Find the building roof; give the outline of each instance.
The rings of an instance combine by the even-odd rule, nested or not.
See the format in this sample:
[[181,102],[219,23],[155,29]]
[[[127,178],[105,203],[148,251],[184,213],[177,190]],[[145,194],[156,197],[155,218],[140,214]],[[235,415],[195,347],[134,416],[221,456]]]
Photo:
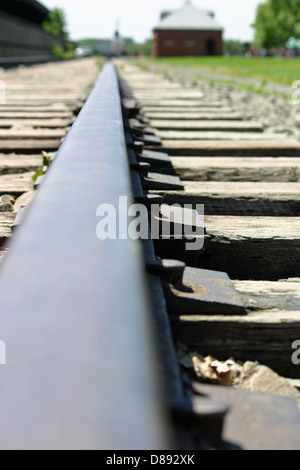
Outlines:
[[216,21],[214,17],[214,13],[210,11],[198,9],[188,2],[180,9],[172,12],[162,20],[160,24],[154,30],[218,30],[218,31],[223,29]]
[[0,0],[0,11],[10,14],[21,19],[35,23],[40,24],[47,18],[49,11],[46,7],[39,2],[35,0]]

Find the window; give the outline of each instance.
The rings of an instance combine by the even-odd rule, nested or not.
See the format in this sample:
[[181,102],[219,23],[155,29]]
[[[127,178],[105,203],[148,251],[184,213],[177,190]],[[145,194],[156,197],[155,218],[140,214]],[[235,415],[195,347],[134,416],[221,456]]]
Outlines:
[[168,40],[164,41],[164,46],[169,47],[173,47],[175,45],[175,41],[171,40]]
[[184,46],[187,47],[195,47],[196,45],[196,41],[190,40],[188,40],[184,42]]

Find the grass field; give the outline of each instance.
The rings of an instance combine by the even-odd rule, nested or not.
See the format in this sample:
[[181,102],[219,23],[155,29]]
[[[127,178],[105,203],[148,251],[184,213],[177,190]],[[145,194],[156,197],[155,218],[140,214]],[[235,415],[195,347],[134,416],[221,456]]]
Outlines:
[[291,86],[295,80],[300,80],[300,58],[257,58],[235,57],[176,57],[172,58],[160,58],[156,59],[150,58],[149,61],[153,63],[163,64],[196,69],[201,69],[224,75],[235,77],[244,77],[261,80],[263,84],[270,82],[275,82]]

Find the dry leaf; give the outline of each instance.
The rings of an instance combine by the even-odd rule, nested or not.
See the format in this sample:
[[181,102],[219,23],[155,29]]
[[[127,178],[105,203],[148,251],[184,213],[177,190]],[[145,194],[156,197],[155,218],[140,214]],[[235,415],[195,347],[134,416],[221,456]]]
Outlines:
[[214,384],[229,386],[234,386],[241,374],[242,369],[242,365],[236,362],[232,359],[223,362],[216,360],[213,356],[208,356],[204,358],[197,353],[192,353],[190,356],[192,360],[195,371],[199,378],[201,378]]
[[243,364],[235,361],[233,357],[225,361],[220,361],[212,356],[203,357],[198,352],[188,353],[188,348],[186,344],[177,341],[176,346],[177,360],[180,365],[187,369],[193,369],[198,377],[203,381],[218,385],[229,386],[235,386],[239,383],[239,379],[243,369]]
[[191,353],[190,357],[191,357],[196,374],[201,378],[207,381],[214,383],[220,384],[220,380],[216,371],[212,366],[211,368],[211,364],[217,360],[211,356],[204,358],[197,353]]
[[231,369],[227,363],[228,362],[222,362],[215,360],[210,365],[211,368],[215,370],[216,373],[218,378],[228,386],[232,386],[232,374]]

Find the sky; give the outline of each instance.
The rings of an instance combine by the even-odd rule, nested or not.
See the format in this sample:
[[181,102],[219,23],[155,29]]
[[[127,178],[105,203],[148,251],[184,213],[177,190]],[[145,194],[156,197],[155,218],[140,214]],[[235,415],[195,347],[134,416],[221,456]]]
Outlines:
[[[68,0],[38,0],[49,8],[59,7],[64,9],[67,17],[69,31],[72,39],[76,40],[88,37],[111,38],[115,30],[118,21],[120,32],[123,37],[131,37],[140,42],[150,38],[152,30],[159,22],[160,10],[181,8],[185,0]],[[249,26],[254,22],[256,7],[263,0],[193,0],[194,6],[201,8],[215,11],[217,22],[225,28],[224,39],[237,39],[245,41],[251,40],[253,36],[253,29]]]

